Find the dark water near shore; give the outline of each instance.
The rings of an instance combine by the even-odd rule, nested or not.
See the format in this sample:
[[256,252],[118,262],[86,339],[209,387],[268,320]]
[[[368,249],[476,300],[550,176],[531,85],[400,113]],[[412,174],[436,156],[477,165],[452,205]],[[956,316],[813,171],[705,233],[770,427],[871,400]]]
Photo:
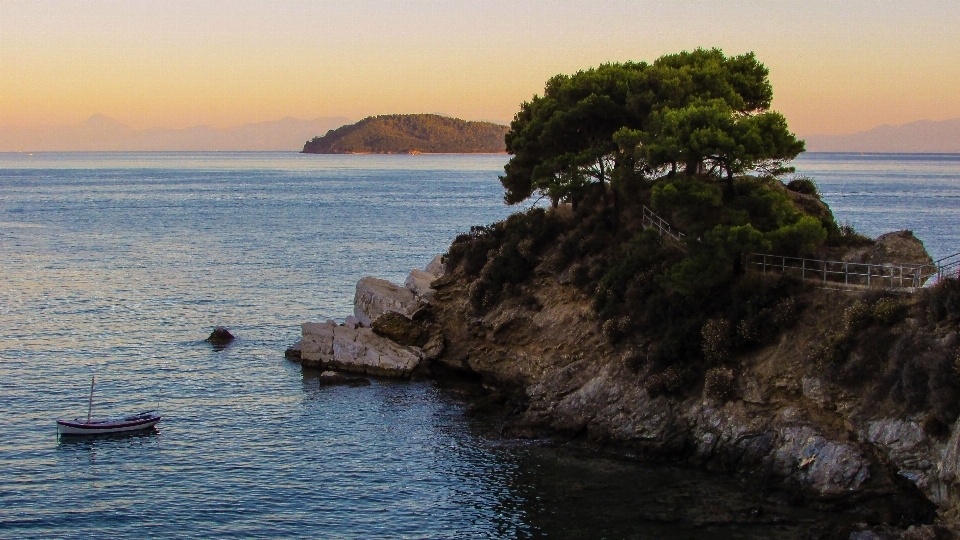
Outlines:
[[[425,383],[378,382],[363,388],[318,387],[316,373],[285,361],[281,351],[297,338],[299,322],[349,314],[355,281],[366,274],[401,282],[411,267],[421,267],[471,225],[491,223],[508,215],[497,178],[505,156],[306,156],[290,153],[196,154],[0,154],[0,538],[199,537],[461,538],[466,537],[639,538],[794,538],[837,517],[774,504],[730,479],[670,466],[648,466],[569,448],[501,440],[493,427],[466,417],[456,395]],[[913,228],[937,257],[960,250],[960,230],[953,226],[960,212],[960,157],[812,155],[797,161],[799,172],[815,177],[839,218],[870,234],[903,228]],[[96,410],[104,414],[159,407],[166,418],[157,433],[130,437],[57,441],[53,418],[84,415],[90,375],[98,375]],[[228,326],[240,339],[217,353],[202,341],[214,324]]]

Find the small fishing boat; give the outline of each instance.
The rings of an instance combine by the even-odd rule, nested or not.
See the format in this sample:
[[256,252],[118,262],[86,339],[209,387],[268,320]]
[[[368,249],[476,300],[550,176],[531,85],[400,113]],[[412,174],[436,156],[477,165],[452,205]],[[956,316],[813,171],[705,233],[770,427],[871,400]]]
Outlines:
[[59,434],[74,435],[91,435],[115,433],[152,429],[162,418],[156,411],[148,411],[128,416],[115,418],[92,419],[93,396],[95,381],[95,376],[92,380],[88,412],[88,416],[85,421],[79,418],[74,420],[66,420],[60,419],[56,421]]

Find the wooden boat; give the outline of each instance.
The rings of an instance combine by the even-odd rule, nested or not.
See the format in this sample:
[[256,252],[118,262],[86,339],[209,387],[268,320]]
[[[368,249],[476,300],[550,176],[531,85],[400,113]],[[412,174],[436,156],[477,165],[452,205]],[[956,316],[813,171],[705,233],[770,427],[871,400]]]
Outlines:
[[74,420],[66,420],[60,419],[56,421],[59,434],[72,435],[94,435],[135,431],[153,428],[163,418],[155,411],[148,411],[128,416],[115,418],[91,419],[95,378],[92,378],[88,415],[85,421],[79,418]]
[[112,418],[87,420],[77,419],[72,421],[66,420],[57,420],[58,432],[62,434],[77,435],[91,435],[142,430],[154,427],[163,417],[152,411],[148,411],[137,414],[120,418]]

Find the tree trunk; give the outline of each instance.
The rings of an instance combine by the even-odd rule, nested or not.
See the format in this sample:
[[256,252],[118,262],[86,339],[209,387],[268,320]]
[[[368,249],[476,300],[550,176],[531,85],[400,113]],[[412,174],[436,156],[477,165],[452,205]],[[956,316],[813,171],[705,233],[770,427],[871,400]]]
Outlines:
[[738,277],[744,274],[743,261],[743,254],[741,253],[736,256],[733,261],[733,273],[734,277]]
[[618,231],[620,206],[618,191],[616,189],[612,189],[613,193],[613,217],[612,215],[613,223],[613,231],[616,232]]

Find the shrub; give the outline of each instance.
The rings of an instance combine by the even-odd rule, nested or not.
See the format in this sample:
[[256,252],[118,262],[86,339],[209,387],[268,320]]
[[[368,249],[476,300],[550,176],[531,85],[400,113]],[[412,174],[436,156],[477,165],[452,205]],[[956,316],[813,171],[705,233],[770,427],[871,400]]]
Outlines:
[[724,402],[730,399],[734,395],[735,387],[735,379],[733,371],[728,368],[714,368],[707,371],[705,377],[703,393],[704,397],[719,400]]
[[644,386],[648,393],[652,397],[656,397],[667,394],[671,394],[679,392],[686,386],[689,373],[682,371],[675,366],[671,366],[666,369],[658,373],[651,375],[646,381]]
[[792,180],[787,184],[787,188],[792,191],[806,195],[811,195],[819,198],[821,195],[815,183],[812,179],[805,177],[799,177]]
[[719,318],[717,319],[711,319],[704,325],[701,333],[703,338],[702,347],[704,358],[709,363],[721,363],[729,359],[731,353],[732,345],[730,333],[730,322],[725,319]]
[[960,320],[960,279],[950,278],[943,280],[931,289],[923,291],[924,299],[926,305],[925,316],[928,323],[936,324],[945,320],[954,321]]

